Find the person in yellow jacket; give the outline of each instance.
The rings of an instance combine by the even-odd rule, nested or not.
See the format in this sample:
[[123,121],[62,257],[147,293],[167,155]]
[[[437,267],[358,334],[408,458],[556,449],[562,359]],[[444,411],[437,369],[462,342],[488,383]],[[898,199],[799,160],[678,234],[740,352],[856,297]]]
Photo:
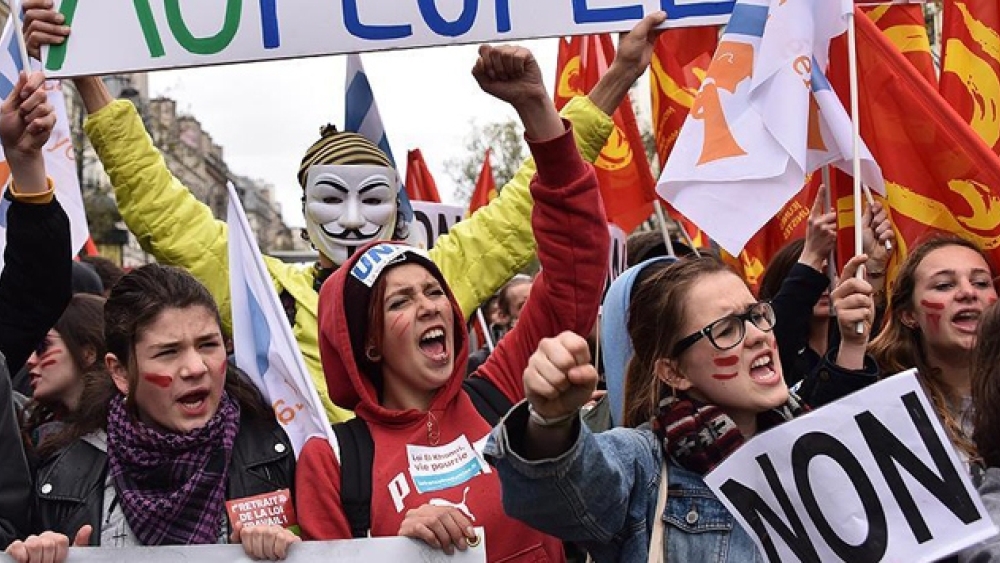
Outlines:
[[[226,226],[173,175],[149,136],[133,104],[112,97],[99,77],[81,77],[73,79],[88,114],[84,128],[113,184],[120,214],[143,248],[160,262],[185,268],[206,285],[218,303],[226,332],[231,332],[231,308]],[[530,222],[532,203],[528,187],[536,168],[529,158],[495,200],[436,240],[430,255],[447,280],[466,318],[488,297],[530,262],[536,252]],[[572,122],[578,148],[586,161],[594,162],[614,128],[611,115],[649,64],[655,33],[653,28],[665,20],[662,12],[645,17],[620,43],[618,54],[607,72],[587,97],[574,98],[561,113]],[[314,233],[321,232],[319,220],[306,209],[307,230],[320,252],[318,263],[310,267],[287,264],[268,256],[264,258],[275,288],[284,301],[294,301],[293,332],[331,422],[350,419],[351,413],[332,404],[328,396],[320,362],[317,321],[318,291],[317,277],[325,278],[346,256],[327,256]],[[61,44],[71,32],[49,0],[23,0],[24,32],[31,56],[38,57],[41,44]],[[305,207],[309,200],[310,151],[304,160]],[[544,90],[543,85],[524,82],[522,88]],[[395,208],[387,217],[396,218]]]

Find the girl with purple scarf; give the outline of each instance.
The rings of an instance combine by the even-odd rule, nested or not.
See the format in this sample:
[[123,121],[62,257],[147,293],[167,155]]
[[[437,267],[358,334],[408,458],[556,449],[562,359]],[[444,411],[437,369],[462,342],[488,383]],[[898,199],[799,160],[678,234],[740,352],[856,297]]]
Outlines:
[[153,264],[133,270],[116,284],[105,306],[106,367],[111,376],[86,389],[81,403],[88,412],[64,446],[41,465],[35,484],[35,529],[48,531],[11,545],[7,552],[21,563],[41,561],[56,563],[64,559],[70,536],[75,538],[74,545],[98,545],[108,547],[204,544],[240,542],[253,559],[282,559],[297,536],[281,525],[244,526],[229,514],[242,498],[292,499],[295,461],[289,441],[255,388],[228,366],[218,309],[208,290],[184,270]]

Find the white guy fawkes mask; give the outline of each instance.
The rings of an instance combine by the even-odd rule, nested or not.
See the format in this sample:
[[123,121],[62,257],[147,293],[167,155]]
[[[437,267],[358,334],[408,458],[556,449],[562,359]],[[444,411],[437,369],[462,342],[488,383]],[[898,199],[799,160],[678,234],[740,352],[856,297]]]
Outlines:
[[304,215],[310,240],[317,250],[338,265],[343,263],[358,248],[374,240],[389,240],[394,232],[397,213],[397,194],[400,184],[398,174],[394,168],[375,165],[316,165],[308,168],[304,204]]

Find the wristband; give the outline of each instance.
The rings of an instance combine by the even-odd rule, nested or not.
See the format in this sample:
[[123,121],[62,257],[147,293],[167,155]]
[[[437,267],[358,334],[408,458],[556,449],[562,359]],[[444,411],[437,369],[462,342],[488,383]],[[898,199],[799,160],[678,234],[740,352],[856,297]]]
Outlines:
[[571,412],[565,415],[557,417],[549,418],[544,417],[538,413],[529,402],[528,408],[529,412],[529,419],[538,426],[545,427],[549,427],[562,426],[573,422],[578,416],[578,411]]

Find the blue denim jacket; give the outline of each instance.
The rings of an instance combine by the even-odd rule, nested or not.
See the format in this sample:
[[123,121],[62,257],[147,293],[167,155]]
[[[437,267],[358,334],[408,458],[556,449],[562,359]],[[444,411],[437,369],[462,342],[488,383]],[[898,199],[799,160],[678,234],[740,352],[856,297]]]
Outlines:
[[671,463],[668,474],[670,488],[667,505],[662,516],[655,513],[660,476],[660,465],[664,460],[658,438],[650,430],[617,428],[596,435],[580,424],[580,433],[572,447],[557,458],[529,462],[516,452],[522,440],[528,416],[525,402],[516,407],[493,432],[485,451],[497,469],[502,485],[504,508],[509,515],[560,539],[577,542],[587,549],[596,562],[647,562],[654,517],[662,517],[665,521],[667,561],[698,562],[764,562],[763,558],[750,537],[706,485],[701,476]]

